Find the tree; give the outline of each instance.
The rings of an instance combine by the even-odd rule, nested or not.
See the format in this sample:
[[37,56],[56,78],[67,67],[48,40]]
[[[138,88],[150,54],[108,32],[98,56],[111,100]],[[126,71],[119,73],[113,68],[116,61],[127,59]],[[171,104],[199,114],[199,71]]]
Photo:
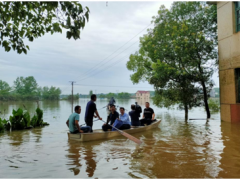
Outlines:
[[61,92],[60,88],[58,88],[51,86],[50,88],[46,86],[42,88],[42,98],[46,100],[59,100]]
[[120,92],[122,93],[118,93],[117,98],[120,99],[129,99],[131,96],[132,95],[126,92]]
[[9,94],[10,90],[11,90],[11,88],[7,82],[0,80],[0,95],[5,95]]
[[89,94],[90,98],[91,96],[93,93],[93,92],[94,91],[90,90]]
[[105,94],[102,93],[97,97],[102,98],[106,98]]
[[[208,103],[209,92],[212,87],[211,77],[214,71],[215,66],[218,62],[217,53],[217,44],[216,5],[209,6],[205,3],[201,2],[174,2],[169,10],[162,6],[160,8],[156,17],[153,16],[154,28],[148,30],[148,34],[140,38],[140,47],[139,51],[131,55],[126,67],[135,73],[131,75],[131,80],[135,83],[142,81],[147,81],[151,84],[153,84],[156,90],[156,96],[161,100],[163,100],[170,104],[181,103],[185,106],[185,113],[187,109],[199,105],[198,101],[200,97],[204,99],[205,108],[207,113],[207,117],[210,118],[210,113]],[[174,95],[172,91],[176,90],[176,97],[173,97]],[[201,89],[204,94],[200,95]]]
[[108,93],[107,95],[106,93],[106,98],[110,99],[111,98],[116,96],[116,94],[114,93]]
[[[76,100],[80,99],[79,98],[79,93],[78,93],[74,95],[73,94],[73,99]],[[66,99],[68,100],[72,100],[72,95],[68,95]]]
[[14,82],[14,88],[16,93],[22,95],[36,95],[38,91],[38,85],[34,77],[33,76],[29,76],[25,78],[21,76],[22,77],[18,77]]
[[14,2],[8,1],[0,1],[0,45],[5,48],[5,51],[9,52],[11,49],[16,50],[20,55],[23,51],[27,55],[27,48],[29,51],[29,46],[24,43],[23,39],[27,39],[32,42],[34,39],[42,36],[46,33],[51,32],[51,34],[59,32],[62,33],[62,29],[67,29],[66,36],[69,39],[73,38],[74,40],[80,39],[80,29],[84,29],[86,20],[88,21],[89,17],[89,11],[88,7],[83,8],[79,2],[70,2],[66,1],[52,2],[36,2],[38,1],[30,2],[24,2],[18,1]]

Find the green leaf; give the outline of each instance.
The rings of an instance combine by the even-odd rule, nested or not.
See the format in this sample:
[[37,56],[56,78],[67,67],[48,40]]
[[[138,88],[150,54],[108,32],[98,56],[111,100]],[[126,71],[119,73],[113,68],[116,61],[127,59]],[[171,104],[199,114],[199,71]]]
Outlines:
[[31,42],[35,39],[31,36],[29,38],[30,43]]
[[54,23],[53,25],[53,29],[56,33],[59,29],[59,23]]
[[22,51],[23,49],[24,54],[27,54],[27,50],[23,48]]
[[71,26],[71,19],[69,15],[67,18],[67,26]]
[[86,11],[85,16],[87,19],[88,22],[89,20],[89,13],[87,12]]
[[72,35],[73,34],[69,31],[67,31],[67,38],[70,39],[71,39]]
[[[87,12],[85,12],[83,16],[83,10],[82,5],[78,2],[51,2],[47,1],[45,2],[39,1],[28,3],[30,2],[6,1],[2,1],[0,4],[0,17],[4,17],[4,21],[0,21],[0,45],[7,51],[15,50],[19,53],[26,52],[26,50],[21,49],[26,46],[23,40],[26,36],[31,43],[35,38],[40,37],[51,31],[51,34],[58,32],[62,33],[63,29],[71,29],[71,33],[67,33],[67,38],[75,37],[73,38],[77,40],[80,36],[77,30],[79,30],[85,26],[85,21],[84,16],[88,21],[89,17],[89,9],[90,8],[86,7]],[[58,12],[61,11],[67,16],[66,22],[63,22]],[[72,28],[71,20],[77,20],[78,22],[74,24],[74,28]],[[17,44],[20,42],[22,44]],[[30,47],[25,47],[28,49]]]

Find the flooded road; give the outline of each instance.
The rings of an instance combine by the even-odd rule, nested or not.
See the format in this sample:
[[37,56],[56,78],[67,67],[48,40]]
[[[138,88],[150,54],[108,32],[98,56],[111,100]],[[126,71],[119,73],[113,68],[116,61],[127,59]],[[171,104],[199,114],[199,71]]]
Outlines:
[[[44,121],[50,123],[50,126],[29,130],[8,132],[0,134],[0,178],[223,178],[240,178],[240,124],[232,124],[220,121],[220,114],[213,114],[211,119],[207,122],[203,120],[184,122],[184,112],[176,109],[168,110],[163,108],[161,109],[151,105],[155,112],[156,116],[163,120],[158,128],[148,132],[134,134],[134,136],[141,139],[144,143],[139,146],[123,137],[102,141],[97,141],[84,143],[67,140],[67,127],[65,123],[71,112],[71,102],[67,101],[52,102],[44,101],[39,103],[44,112]],[[16,109],[24,104],[31,113],[33,114],[37,106],[35,102],[0,102],[0,111],[6,110],[5,116],[8,117],[13,108]],[[206,116],[203,108],[197,108],[190,111],[189,118],[202,118]],[[101,117],[107,118],[106,108],[100,109],[107,104],[107,100],[98,100],[97,105]],[[84,123],[84,116],[87,99],[81,99],[73,104],[82,106],[82,112],[80,116],[80,124]],[[131,105],[135,100],[117,100],[116,104],[124,107],[129,110]],[[98,120],[94,125],[94,129],[100,128],[102,123]]]

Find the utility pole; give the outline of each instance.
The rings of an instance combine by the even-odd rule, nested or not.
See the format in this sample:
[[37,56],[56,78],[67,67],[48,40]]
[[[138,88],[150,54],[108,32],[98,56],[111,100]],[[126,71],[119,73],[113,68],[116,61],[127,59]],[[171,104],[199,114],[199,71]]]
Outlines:
[[74,81],[69,81],[72,85],[72,114],[73,112],[73,84],[77,82]]

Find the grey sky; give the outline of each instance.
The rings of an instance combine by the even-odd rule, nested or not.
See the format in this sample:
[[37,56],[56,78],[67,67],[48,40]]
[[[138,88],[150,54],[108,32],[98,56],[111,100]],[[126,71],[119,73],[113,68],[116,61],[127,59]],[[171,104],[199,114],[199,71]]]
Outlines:
[[[78,93],[85,94],[92,90],[97,93],[120,92],[135,92],[138,90],[153,90],[152,86],[145,82],[134,86],[130,80],[131,72],[127,70],[126,65],[129,55],[135,52],[139,49],[139,37],[146,33],[146,29],[136,37],[124,46],[125,43],[149,25],[152,19],[157,13],[159,8],[163,3],[168,9],[173,1],[131,2],[114,2],[108,1],[108,5],[106,8],[106,2],[80,2],[84,6],[88,6],[90,10],[90,19],[81,33],[81,39],[76,41],[72,39],[70,40],[66,39],[66,32],[52,35],[48,34],[31,42],[26,42],[30,46],[30,50],[27,55],[22,54],[20,55],[13,51],[9,52],[5,52],[3,48],[0,48],[0,79],[6,81],[11,85],[18,76],[34,76],[40,86],[54,86],[59,87],[63,90],[62,94],[68,94],[72,91],[69,81],[77,81],[77,84],[92,85],[95,86],[84,86],[76,85],[73,92]],[[217,87],[219,83],[216,73],[213,78]],[[123,47],[111,56],[104,61],[103,60],[117,50],[121,45]],[[99,87],[95,85],[120,86],[122,87]],[[103,62],[96,67],[102,60]],[[92,72],[88,72],[93,68]],[[84,75],[86,71],[88,74]],[[150,25],[149,28],[153,27]]]

